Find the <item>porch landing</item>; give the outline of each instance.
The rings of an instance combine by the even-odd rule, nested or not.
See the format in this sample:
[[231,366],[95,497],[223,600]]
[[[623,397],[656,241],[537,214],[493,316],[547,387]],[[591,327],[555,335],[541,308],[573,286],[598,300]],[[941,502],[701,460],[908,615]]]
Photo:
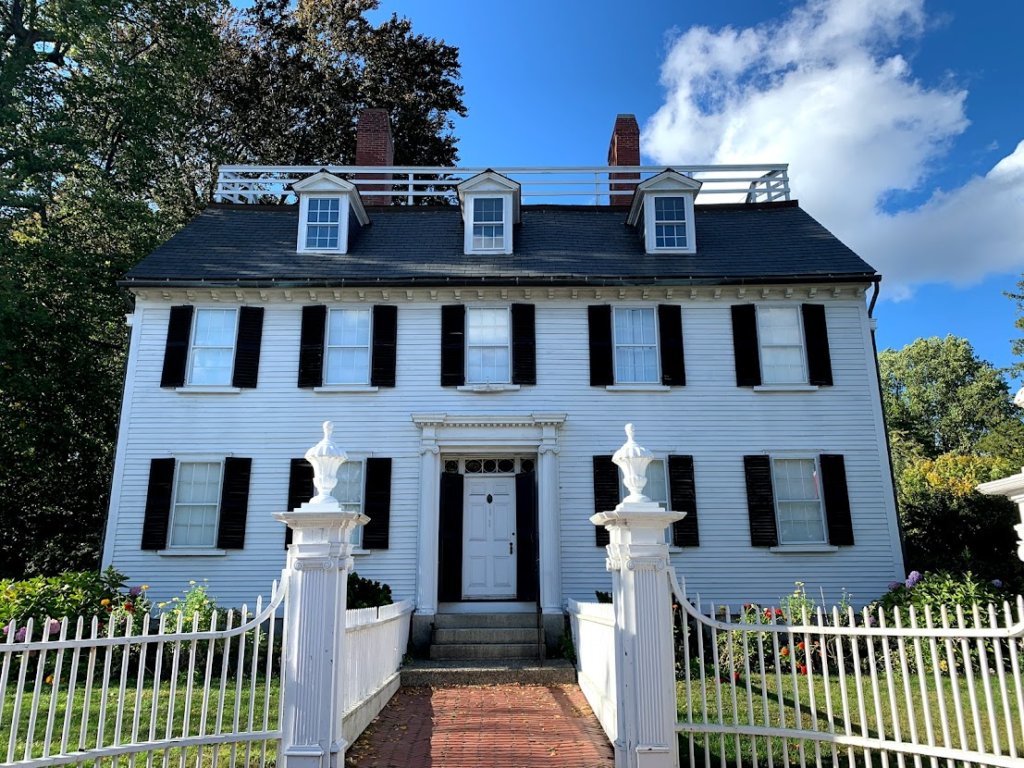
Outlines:
[[499,685],[435,688],[403,687],[346,753],[346,765],[350,768],[477,768],[488,765],[494,768],[549,768],[552,764],[568,768],[613,768],[613,750],[578,686],[571,684],[544,685]]

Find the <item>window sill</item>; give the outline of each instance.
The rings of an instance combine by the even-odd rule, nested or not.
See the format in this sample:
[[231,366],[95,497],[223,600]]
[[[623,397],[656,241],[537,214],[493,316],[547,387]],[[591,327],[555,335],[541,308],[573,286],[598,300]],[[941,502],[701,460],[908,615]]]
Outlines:
[[360,547],[356,547],[350,552],[354,556],[363,556],[371,554],[373,550],[364,549]]
[[639,383],[635,384],[622,384],[608,385],[604,388],[609,391],[625,391],[648,392],[666,392],[671,391],[671,387],[665,385],[653,383]]
[[226,550],[217,548],[187,547],[181,547],[179,548],[169,548],[157,551],[158,555],[164,557],[201,557],[224,556],[228,553]]
[[180,394],[189,395],[222,394],[237,394],[242,392],[241,388],[236,387],[229,385],[186,385],[181,387],[176,387],[175,391]]
[[464,391],[480,393],[490,393],[512,391],[519,391],[522,385],[514,384],[496,383],[482,384],[468,384],[457,387],[457,391]]
[[759,385],[752,388],[756,392],[776,393],[779,392],[809,392],[818,390],[819,386],[815,385],[801,384],[774,384],[772,385]]
[[379,391],[379,387],[371,385],[361,385],[351,384],[349,385],[325,385],[313,388],[313,392],[326,394],[335,393],[371,393]]
[[773,553],[786,554],[807,554],[830,553],[838,551],[838,546],[820,543],[814,544],[801,544],[779,545],[770,548],[769,551]]

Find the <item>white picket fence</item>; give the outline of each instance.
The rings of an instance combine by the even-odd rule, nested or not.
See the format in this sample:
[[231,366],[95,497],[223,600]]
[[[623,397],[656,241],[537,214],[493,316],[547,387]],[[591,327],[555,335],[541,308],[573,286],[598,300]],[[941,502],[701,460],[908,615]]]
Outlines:
[[905,766],[909,759],[919,768],[925,759],[935,768],[943,761],[950,768],[958,763],[1021,768],[1024,764],[1024,601],[954,610],[899,611],[805,610],[789,624],[775,609],[750,606],[737,617],[725,609],[691,603],[672,572],[668,572],[678,610],[676,626],[678,732],[685,737],[690,765],[719,763],[814,766],[849,764]]
[[379,608],[354,609],[346,612],[346,673],[344,677],[343,711],[347,715],[397,679],[409,640],[410,617],[415,605],[410,601],[404,601]]
[[576,664],[578,683],[610,741],[615,742],[617,735],[617,722],[616,669],[614,647],[614,621],[613,605],[606,603],[584,603],[569,599],[567,605],[576,656]]

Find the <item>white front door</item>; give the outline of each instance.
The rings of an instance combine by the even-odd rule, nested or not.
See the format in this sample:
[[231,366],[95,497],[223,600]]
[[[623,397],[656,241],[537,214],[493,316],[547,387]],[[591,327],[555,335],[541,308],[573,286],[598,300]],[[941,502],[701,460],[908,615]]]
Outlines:
[[467,476],[465,478],[463,564],[463,597],[467,599],[508,599],[516,597],[516,535],[515,524],[514,477]]

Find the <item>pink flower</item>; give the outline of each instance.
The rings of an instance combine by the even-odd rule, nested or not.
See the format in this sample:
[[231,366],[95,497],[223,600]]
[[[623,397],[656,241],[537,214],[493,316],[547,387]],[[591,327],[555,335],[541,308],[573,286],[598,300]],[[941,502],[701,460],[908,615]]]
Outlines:
[[61,622],[55,619],[51,619],[48,625],[47,630],[48,634],[55,634],[59,632],[61,627]]
[[25,640],[27,633],[27,628],[25,627],[20,628],[15,634],[15,642],[21,642]]

